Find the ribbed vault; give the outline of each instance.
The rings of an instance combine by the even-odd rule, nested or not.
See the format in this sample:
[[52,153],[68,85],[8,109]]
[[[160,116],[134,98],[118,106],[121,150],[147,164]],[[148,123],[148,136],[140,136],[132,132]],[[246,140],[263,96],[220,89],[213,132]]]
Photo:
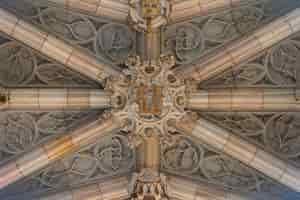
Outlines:
[[28,199],[57,200],[61,199],[80,200],[90,199],[113,200],[175,200],[211,199],[224,200],[285,199],[300,192],[299,132],[300,88],[300,45],[299,41],[300,21],[300,6],[298,1],[251,0],[44,0],[5,0],[0,2],[0,152],[0,198],[9,200]]

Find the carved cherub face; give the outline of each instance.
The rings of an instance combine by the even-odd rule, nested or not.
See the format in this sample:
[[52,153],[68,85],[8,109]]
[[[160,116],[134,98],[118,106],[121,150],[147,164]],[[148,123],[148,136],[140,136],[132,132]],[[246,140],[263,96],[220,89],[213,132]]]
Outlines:
[[151,19],[158,16],[159,14],[160,16],[160,0],[142,0],[142,11],[143,15],[145,18],[149,18]]

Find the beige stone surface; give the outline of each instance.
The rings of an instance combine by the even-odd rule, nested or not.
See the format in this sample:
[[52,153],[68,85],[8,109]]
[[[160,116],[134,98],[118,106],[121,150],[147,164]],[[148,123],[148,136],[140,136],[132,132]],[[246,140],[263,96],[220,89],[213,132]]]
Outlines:
[[19,19],[15,16],[12,14],[8,12],[3,9],[0,9],[0,30],[6,34],[9,35],[11,35],[15,29],[17,24],[19,21]]
[[210,79],[235,66],[236,67],[243,63],[247,62],[247,60],[256,56],[263,51],[268,49],[292,35],[300,30],[300,7],[283,16],[278,18],[266,25],[259,28],[252,33],[242,38],[228,44],[224,47],[218,49],[211,54],[205,56],[197,63],[190,66],[185,69],[174,71],[178,76],[182,76],[181,73],[185,71],[192,71],[192,73],[184,73],[183,78],[189,78],[193,79],[198,82]]
[[257,155],[258,152],[257,147],[248,142],[237,137],[233,135],[230,135],[224,147],[223,151],[228,155],[230,155],[235,158],[239,160],[244,163],[248,164],[253,161],[253,160]]
[[195,127],[192,132],[193,133],[187,133],[190,134],[196,138],[197,138],[203,142],[210,145],[219,150],[223,150],[225,145],[227,142],[230,135],[230,133],[222,128],[221,128],[210,122],[202,118],[198,120]]
[[8,100],[8,109],[26,109],[30,107],[31,109],[36,110],[34,109],[39,109],[39,89],[35,88],[30,88],[32,89],[25,89],[27,90],[19,89],[9,89],[8,92],[9,97]]
[[2,15],[9,19],[1,26],[0,24],[0,31],[9,34],[12,38],[17,40],[45,55],[57,62],[63,64],[71,69],[83,74],[92,79],[101,82],[105,78],[110,75],[115,76],[121,76],[121,71],[112,66],[105,64],[99,61],[96,57],[84,50],[68,43],[38,28],[32,24],[18,18],[12,14],[8,12],[3,9],[0,9],[0,17],[2,13]]
[[[45,150],[49,160],[52,162],[57,160],[61,158],[65,155],[75,151],[78,150],[78,145],[73,143],[72,141],[72,137],[68,135],[63,137],[62,137],[43,145],[43,147]],[[81,133],[84,134],[86,133]]]
[[43,45],[41,49],[41,53],[42,53],[55,60],[57,60],[61,61],[62,64],[66,64],[72,53],[74,49],[72,46],[64,42],[60,42],[62,41],[54,36],[50,35],[49,35]]
[[116,120],[112,118],[110,118],[106,120],[98,120],[92,123],[87,126],[81,128],[83,129],[78,129],[72,133],[71,138],[72,136],[72,142],[74,145],[82,147],[89,144],[93,143],[100,137],[108,133],[118,130],[122,125],[121,123]]
[[252,167],[262,172],[266,175],[278,181],[283,174],[288,164],[287,164],[269,153],[266,152],[261,149],[258,149],[256,153],[255,158],[248,164]]
[[280,159],[279,158],[247,141],[220,127],[204,119],[200,118],[192,129],[183,129],[181,124],[183,124],[184,120],[171,124],[173,126],[184,132],[184,134],[192,135],[193,137],[210,146],[217,149],[233,158],[238,160],[245,164],[250,166],[262,173],[279,182],[296,190],[296,191],[300,191],[300,178],[298,178],[298,174],[300,174],[300,169],[296,168],[289,164],[285,161]]
[[39,170],[49,164],[49,160],[46,153],[43,148],[37,147],[39,148],[35,148],[31,151],[16,160],[16,165],[23,177],[26,177],[34,172]]
[[48,88],[10,88],[4,90],[3,94],[7,94],[7,100],[3,106],[3,109],[16,110],[38,110],[42,111],[51,110],[77,110],[94,108],[95,109],[107,108],[112,106],[111,103],[112,93],[107,91],[96,89],[80,89],[72,88],[68,89]]
[[169,197],[180,200],[251,200],[251,198],[248,198],[247,195],[235,192],[228,191],[221,188],[215,185],[206,183],[199,182],[195,182],[185,179],[173,176],[167,176],[167,183],[166,192]]
[[296,92],[294,88],[238,88],[234,89],[216,89],[200,90],[187,95],[186,108],[203,111],[229,111],[252,112],[295,112],[300,110],[300,101],[296,97]]
[[184,0],[180,1],[175,1],[171,3],[172,5],[172,10],[170,18],[173,23],[181,22],[182,21],[187,20],[193,17],[209,15],[236,7],[245,5],[257,2],[257,0]]
[[18,168],[17,169],[16,163],[15,161],[11,161],[11,162],[3,164],[0,168],[0,189],[2,189],[6,187],[10,184],[17,181],[22,178],[23,178],[23,176]]
[[59,191],[58,193],[52,193],[40,197],[39,200],[121,200],[126,199],[130,197],[130,195],[127,188],[129,183],[128,179],[124,177],[120,177],[119,179],[118,177],[116,178],[109,179],[104,182],[100,180],[102,182],[85,185],[84,185],[74,188]]

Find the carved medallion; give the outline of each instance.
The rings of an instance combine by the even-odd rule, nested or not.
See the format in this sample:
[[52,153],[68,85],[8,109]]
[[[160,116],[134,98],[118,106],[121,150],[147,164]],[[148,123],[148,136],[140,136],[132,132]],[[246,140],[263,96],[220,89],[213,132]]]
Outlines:
[[104,53],[107,57],[116,62],[116,61],[121,62],[125,60],[131,52],[132,49],[134,45],[133,40],[133,33],[131,32],[127,26],[119,24],[108,24],[103,26],[99,29],[99,30],[97,34],[95,45],[95,49],[98,54]]

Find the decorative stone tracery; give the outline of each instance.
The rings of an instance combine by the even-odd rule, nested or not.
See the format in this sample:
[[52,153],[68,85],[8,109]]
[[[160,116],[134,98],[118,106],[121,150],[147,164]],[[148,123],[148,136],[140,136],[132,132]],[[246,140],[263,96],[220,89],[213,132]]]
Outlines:
[[[35,186],[53,189],[72,184],[85,183],[96,179],[127,172],[134,169],[135,154],[133,149],[141,144],[143,140],[149,140],[149,135],[154,134],[159,140],[161,147],[161,169],[138,169],[142,172],[137,176],[131,189],[133,200],[153,199],[158,200],[169,199],[165,179],[162,172],[178,174],[234,190],[263,192],[266,185],[272,185],[270,180],[250,167],[214,149],[210,149],[204,144],[200,144],[181,134],[168,122],[180,119],[186,114],[191,116],[186,101],[190,92],[195,92],[198,86],[184,79],[172,70],[176,67],[182,67],[187,65],[226,43],[254,29],[267,18],[266,9],[260,4],[239,8],[216,15],[191,20],[185,23],[175,24],[166,27],[172,14],[173,2],[145,0],[146,1],[131,1],[128,18],[130,25],[137,33],[123,24],[109,23],[98,18],[46,6],[38,6],[37,12],[29,12],[34,23],[38,26],[70,44],[81,53],[105,65],[109,63],[114,67],[121,66],[119,77],[109,73],[102,77],[100,83],[105,91],[112,91],[110,112],[127,125],[122,130],[107,139],[98,141],[75,153],[58,161],[44,170],[37,172],[31,180]],[[16,43],[11,41],[2,43],[3,59],[7,60],[1,69],[8,71],[9,77],[0,77],[0,83],[4,85],[25,85],[40,84],[54,86],[76,85],[94,87],[98,85],[68,70],[31,50]],[[219,84],[232,85],[244,84],[250,86],[269,83],[276,85],[295,85],[296,79],[295,64],[297,63],[298,43],[292,38],[277,45],[252,61],[205,82],[200,87],[213,87]],[[297,116],[281,114],[259,117],[253,114],[230,117],[206,113],[207,117],[211,115],[212,121],[221,121],[221,125],[233,130],[246,138],[255,139],[258,145],[266,146],[265,150],[294,161],[298,159]],[[27,147],[40,142],[40,133],[55,135],[56,130],[64,128],[65,123],[70,123],[73,119],[55,113],[37,114],[43,116],[36,126],[35,118],[23,116],[28,113],[13,115],[4,120],[1,137],[3,141],[3,158],[28,152]],[[141,58],[135,55],[136,34],[145,37],[148,42],[144,48],[156,47],[162,54],[159,59],[152,55]],[[287,178],[278,180],[297,189],[297,182],[294,186],[288,178],[298,169],[288,168]],[[103,0],[98,7],[105,10],[107,6]],[[13,57],[7,56],[7,49],[11,49]],[[158,45],[150,45],[151,41],[160,41]],[[193,196],[198,199],[198,192]],[[233,98],[229,105],[238,97]],[[230,87],[231,94],[235,94]],[[85,2],[80,1],[80,6]],[[13,70],[6,66],[11,66]]]

